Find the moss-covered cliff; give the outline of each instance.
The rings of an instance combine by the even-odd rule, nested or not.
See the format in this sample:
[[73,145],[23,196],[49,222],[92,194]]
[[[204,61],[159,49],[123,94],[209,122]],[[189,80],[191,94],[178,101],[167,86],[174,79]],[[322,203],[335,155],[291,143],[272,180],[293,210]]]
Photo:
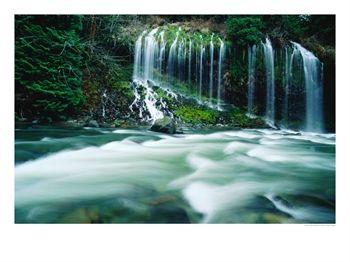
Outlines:
[[[135,42],[141,33],[160,26],[169,42],[173,41],[177,33],[187,42],[191,36],[192,41],[208,46],[211,40],[217,47],[220,43],[219,38],[226,42],[227,52],[225,68],[223,75],[223,98],[226,103],[235,106],[226,113],[216,111],[205,106],[197,105],[187,99],[177,102],[169,100],[168,104],[176,117],[188,124],[227,124],[244,127],[261,126],[260,120],[251,120],[245,116],[247,101],[247,47],[259,43],[268,35],[275,47],[277,60],[283,55],[281,50],[292,40],[299,42],[315,54],[324,63],[324,111],[328,130],[334,130],[335,120],[335,16],[282,15],[266,16],[259,15],[249,16],[232,16],[222,15],[208,16],[168,15],[146,16],[126,15],[120,16],[98,15],[87,15],[83,16],[16,16],[16,120],[58,121],[72,119],[94,119],[101,123],[112,123],[124,121],[138,122],[137,116],[131,112],[129,107],[135,97],[131,85]],[[193,84],[175,80],[174,89],[187,97],[194,98],[197,94]],[[264,66],[259,59],[256,68],[257,78],[261,80],[257,85],[257,95],[261,97],[264,84]],[[275,64],[276,76],[276,94],[282,93],[283,81],[280,73],[283,69],[282,61]],[[44,62],[48,59],[55,61],[48,64]],[[193,51],[201,46],[194,44]],[[280,106],[281,100],[277,99],[276,103]],[[165,96],[159,91],[159,96]]]

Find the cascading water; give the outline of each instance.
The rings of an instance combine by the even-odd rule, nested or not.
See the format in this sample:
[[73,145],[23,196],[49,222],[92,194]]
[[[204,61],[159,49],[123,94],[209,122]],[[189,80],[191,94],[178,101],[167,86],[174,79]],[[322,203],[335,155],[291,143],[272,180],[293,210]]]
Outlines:
[[248,113],[249,115],[253,115],[254,100],[255,82],[255,76],[256,56],[256,45],[254,45],[248,47]]
[[205,47],[203,47],[203,43],[201,41],[200,50],[200,58],[199,75],[199,97],[203,96],[202,95],[202,89],[203,73],[203,56],[205,51]]
[[177,72],[178,76],[177,74],[178,79],[180,79],[181,81],[182,75],[182,71],[181,73],[182,65],[182,55],[183,43],[184,45],[183,40],[179,43],[177,53]]
[[209,87],[210,103],[212,103],[213,91],[213,74],[214,52],[213,35],[211,36],[210,47],[210,74]]
[[144,60],[144,65],[143,70],[144,68],[144,74],[143,76],[145,80],[153,79],[153,73],[155,57],[155,54],[157,46],[157,42],[154,36],[158,29],[159,28],[155,28],[145,37],[145,41]]
[[293,48],[291,55],[289,52],[290,47],[286,46],[284,48],[284,65],[283,80],[283,84],[284,92],[282,102],[282,122],[284,126],[288,125],[289,117],[289,98],[291,90],[292,83],[293,77],[293,68],[294,58],[297,51],[297,49]]
[[102,94],[101,98],[102,112],[102,118],[104,119],[106,116],[106,103],[107,93],[107,89],[105,89]]
[[225,53],[225,46],[224,42],[220,39],[219,38],[220,42],[219,58],[218,73],[218,80],[217,97],[217,108],[220,109],[221,97],[221,93],[222,73],[223,64]]
[[268,124],[272,126],[276,125],[275,124],[275,79],[274,58],[274,51],[271,42],[267,37],[265,43],[261,44],[263,45],[264,55],[265,70],[266,78],[266,111],[265,116]]
[[284,65],[283,80],[284,94],[283,99],[282,112],[283,122],[286,123],[287,123],[288,119],[288,112],[289,94],[290,85],[291,71],[292,65],[290,60],[291,60],[292,57],[289,57],[288,49],[287,45],[284,49]]
[[[209,37],[198,33],[192,35],[185,33],[179,28],[173,38],[167,39],[170,35],[166,31],[159,28],[155,28],[150,31],[145,31],[140,35],[135,43],[134,70],[133,78],[135,83],[134,87],[139,89],[134,91],[135,98],[130,108],[132,110],[139,106],[143,107],[139,116],[148,121],[155,121],[155,119],[169,114],[164,109],[158,99],[157,93],[153,89],[154,85],[161,88],[176,88],[184,85],[191,89],[195,87],[200,100],[196,96],[195,99],[199,102],[220,109],[221,104],[222,90],[223,67],[225,56],[225,42],[213,34]],[[140,102],[144,99],[149,99],[144,103]],[[214,98],[218,101],[213,105]],[[155,112],[156,108],[159,112]],[[147,115],[151,117],[144,117]]]
[[[294,128],[314,132],[324,132],[323,102],[323,65],[315,55],[297,43],[293,42],[291,47],[288,45],[284,46],[281,57],[282,70],[280,72],[282,80],[281,83],[282,89],[280,101],[281,101],[280,108],[277,108],[280,118],[276,121],[275,103],[277,98],[275,92],[275,65],[274,50],[270,41],[267,37],[265,43],[261,43],[265,68],[265,76],[266,86],[265,103],[266,107],[265,116],[266,121],[270,126],[275,126],[276,122],[285,128]],[[256,66],[258,54],[256,45],[248,48],[248,67],[247,96],[248,100],[247,107],[248,116],[253,114],[256,83]]]
[[142,59],[141,61],[142,49],[142,40],[144,36],[146,33],[146,31],[143,31],[143,32],[138,38],[135,44],[134,56],[134,60],[133,77],[134,79],[138,77],[140,77],[139,76],[141,72],[141,65]]
[[189,43],[189,47],[188,62],[188,82],[191,82],[191,69],[192,63],[191,65],[192,53],[192,41],[190,38]]
[[179,30],[176,34],[176,36],[170,48],[169,53],[167,67],[167,72],[169,76],[169,77],[173,77],[174,75],[175,58],[176,54],[176,47],[178,39],[180,28]]
[[[135,43],[133,80],[139,80],[136,85],[144,84],[144,91],[135,90],[135,100],[131,106],[134,111],[136,106],[144,106],[140,114],[145,119],[151,121],[169,114],[165,109],[165,105],[160,102],[157,93],[153,90],[153,86],[166,86],[171,87],[175,83],[186,83],[190,85],[196,84],[198,96],[205,101],[205,96],[208,96],[210,102],[208,105],[213,106],[213,99],[217,98],[216,108],[220,110],[222,91],[223,66],[225,55],[225,44],[221,39],[211,36],[209,40],[201,35],[194,38],[182,33],[181,28],[178,29],[174,38],[167,41],[165,37],[165,31],[155,28],[148,32],[142,32]],[[299,127],[307,131],[322,132],[324,128],[323,119],[323,105],[322,64],[315,55],[297,43],[292,42],[292,48],[285,46],[283,55],[279,56],[277,60],[282,59],[283,70],[277,72],[283,79],[280,98],[276,98],[275,83],[275,60],[274,49],[268,36],[262,44],[262,57],[265,70],[265,99],[261,101],[261,90],[256,95],[257,60],[260,55],[260,49],[255,45],[248,47],[247,112],[250,116],[254,114],[254,106],[265,105],[265,119],[269,125],[275,127],[276,123],[288,128],[292,122],[294,128]],[[298,123],[304,120],[299,116],[305,114],[303,127]],[[300,69],[303,76],[302,81],[297,80],[300,75]],[[143,99],[149,99],[144,103],[139,103]],[[276,110],[276,101],[282,101],[278,105]],[[305,106],[301,105],[305,100]],[[165,48],[169,42],[169,47]]]
[[164,32],[163,30],[160,34],[160,44],[159,61],[159,71],[162,75],[163,69],[163,65],[165,58],[165,50],[166,44],[164,40]]
[[294,47],[300,54],[302,58],[304,77],[304,82],[306,97],[305,130],[315,132],[323,132],[324,127],[323,126],[324,121],[323,116],[323,65],[315,55],[297,43],[293,42],[292,43]]
[[[198,34],[194,36],[186,34],[179,28],[174,38],[167,41],[165,31],[156,28],[148,33],[144,32],[139,36],[135,44],[135,70],[134,79],[141,79],[146,82],[149,81],[158,86],[173,86],[178,83],[182,83],[188,85],[192,88],[194,83],[197,88],[197,95],[205,100],[208,95],[209,106],[213,106],[213,100],[217,98],[217,104],[216,108],[219,108],[222,90],[223,65],[225,57],[225,42],[213,34],[209,37],[204,38],[202,34]],[[205,51],[208,50],[208,58]],[[169,48],[166,47],[168,41]],[[215,51],[216,47],[218,51]]]

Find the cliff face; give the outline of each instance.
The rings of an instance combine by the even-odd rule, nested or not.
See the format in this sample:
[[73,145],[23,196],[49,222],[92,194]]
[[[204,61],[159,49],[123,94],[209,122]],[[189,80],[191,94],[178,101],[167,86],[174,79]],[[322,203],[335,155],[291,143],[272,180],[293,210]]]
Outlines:
[[[276,93],[278,97],[283,89],[283,61],[281,53],[291,40],[300,43],[315,54],[324,65],[324,112],[328,130],[334,130],[335,122],[335,67],[334,16],[230,16],[224,15],[206,16],[170,15],[112,16],[90,15],[88,16],[72,16],[68,21],[66,17],[56,16],[52,19],[48,16],[21,16],[16,19],[16,58],[24,57],[28,46],[22,39],[37,38],[48,27],[47,41],[42,43],[40,49],[33,46],[36,55],[30,65],[34,71],[40,66],[41,57],[67,56],[71,64],[67,66],[68,70],[64,75],[60,70],[54,78],[61,77],[62,88],[66,88],[62,94],[65,99],[57,101],[58,96],[48,97],[38,85],[37,79],[28,79],[25,83],[21,77],[24,73],[28,73],[28,63],[20,59],[16,60],[16,116],[18,120],[29,120],[38,119],[46,121],[66,120],[70,118],[87,118],[109,123],[137,117],[130,113],[129,107],[135,98],[131,85],[136,41],[142,32],[159,27],[166,28],[167,43],[165,48],[169,48],[175,37],[177,30],[181,27],[183,37],[198,42],[200,36],[206,48],[203,61],[203,70],[210,72],[210,47],[211,35],[215,34],[214,45],[219,45],[218,39],[223,39],[226,48],[224,68],[222,70],[222,98],[226,104],[232,104],[243,112],[247,110],[248,56],[248,46],[260,45],[268,34],[276,54]],[[265,85],[264,75],[265,71],[262,59],[258,60],[256,68],[257,88],[259,94]],[[180,92],[193,94],[194,86],[180,82],[175,85]],[[30,106],[41,95],[41,101],[48,101],[47,106],[35,109]],[[57,38],[57,33],[74,32],[74,36],[70,33],[71,41]],[[80,97],[72,95],[72,100],[67,100],[66,92],[74,94],[69,90],[76,90]],[[203,78],[204,83],[209,85],[210,77],[206,74]],[[68,76],[72,78],[75,88],[66,81]],[[60,105],[68,110],[55,109],[54,105]],[[214,58],[214,72],[218,66],[218,60]],[[50,50],[49,46],[57,46],[59,51]],[[280,96],[276,101],[277,108],[282,102]],[[46,72],[40,72],[42,79],[48,76]],[[60,19],[66,24],[66,29],[61,26]],[[214,57],[216,57],[218,51],[214,48]],[[69,71],[70,67],[75,68],[73,72]],[[34,30],[24,30],[30,27]],[[263,107],[257,110],[264,111]],[[47,73],[52,69],[47,68]]]

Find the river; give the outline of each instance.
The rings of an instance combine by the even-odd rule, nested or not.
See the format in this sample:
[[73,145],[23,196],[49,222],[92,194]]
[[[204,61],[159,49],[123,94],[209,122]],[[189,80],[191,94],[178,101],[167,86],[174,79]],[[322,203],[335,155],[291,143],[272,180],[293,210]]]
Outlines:
[[302,133],[285,130],[259,129],[188,131],[184,134],[170,135],[152,132],[145,129],[100,129],[96,128],[68,129],[43,127],[16,129],[15,154],[15,223],[335,223],[335,134]]

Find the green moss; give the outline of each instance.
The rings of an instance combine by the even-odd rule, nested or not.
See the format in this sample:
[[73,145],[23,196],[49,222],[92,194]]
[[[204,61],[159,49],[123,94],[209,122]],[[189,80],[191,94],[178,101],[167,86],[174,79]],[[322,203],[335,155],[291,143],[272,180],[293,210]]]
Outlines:
[[216,111],[212,109],[206,108],[202,108],[185,105],[176,109],[175,114],[179,118],[186,123],[192,124],[194,125],[201,124],[212,125],[216,123],[218,118],[218,111]]
[[250,128],[265,127],[265,122],[260,118],[251,118],[247,116],[245,112],[237,108],[231,110],[230,111],[222,112],[220,117],[222,122],[229,125],[242,128]]
[[187,45],[188,45],[191,38],[193,52],[194,52],[200,48],[201,44],[204,46],[209,46],[212,38],[214,46],[219,47],[220,45],[220,40],[218,40],[223,38],[218,35],[211,32],[189,32],[185,30],[184,31],[180,25],[167,25],[165,26],[159,27],[159,29],[155,35],[157,37],[159,36],[160,32],[164,31],[164,38],[167,43],[166,47],[167,51],[168,51],[176,37],[177,35],[178,37],[178,42],[184,41]]

